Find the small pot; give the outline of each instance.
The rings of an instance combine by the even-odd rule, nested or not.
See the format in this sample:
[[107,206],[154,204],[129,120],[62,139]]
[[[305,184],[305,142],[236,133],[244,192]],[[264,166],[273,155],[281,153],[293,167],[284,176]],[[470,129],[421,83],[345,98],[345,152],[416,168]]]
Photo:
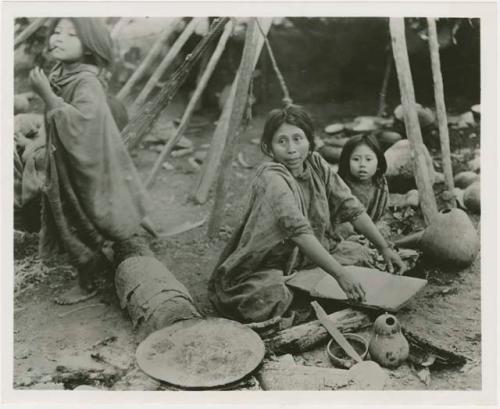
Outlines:
[[[340,345],[338,345],[334,339],[330,339],[327,345],[327,352],[330,359],[334,366],[348,369],[352,367],[356,362],[344,351]],[[345,338],[358,354],[364,360],[368,352],[368,343],[363,337],[356,334],[343,334]]]
[[369,350],[371,359],[383,366],[389,368],[396,368],[407,359],[409,352],[409,345],[406,339],[401,332],[401,327],[399,322],[395,316],[385,313],[377,318],[373,325],[373,335],[369,344]]

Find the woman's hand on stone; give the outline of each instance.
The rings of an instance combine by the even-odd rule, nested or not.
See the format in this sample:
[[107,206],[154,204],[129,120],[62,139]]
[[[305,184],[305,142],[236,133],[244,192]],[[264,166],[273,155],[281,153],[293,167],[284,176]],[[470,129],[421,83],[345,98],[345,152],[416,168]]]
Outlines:
[[366,293],[363,287],[360,282],[347,272],[343,272],[342,274],[337,274],[336,279],[338,283],[349,299],[354,301],[361,302],[365,300]]
[[[390,247],[386,247],[386,248],[380,251],[387,265],[387,270],[388,268],[389,273],[393,274],[395,273],[399,275],[403,274],[407,270],[407,266],[396,251]],[[396,271],[394,267],[394,266],[396,266]]]

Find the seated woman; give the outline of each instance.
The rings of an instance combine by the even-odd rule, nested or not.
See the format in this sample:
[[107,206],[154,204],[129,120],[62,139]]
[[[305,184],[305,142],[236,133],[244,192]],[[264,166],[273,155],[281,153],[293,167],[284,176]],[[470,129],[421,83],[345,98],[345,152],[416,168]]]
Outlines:
[[362,287],[327,250],[329,246],[327,231],[337,222],[350,221],[358,231],[366,236],[382,254],[391,272],[393,262],[404,270],[405,266],[398,256],[387,244],[367,214],[362,204],[353,196],[345,183],[314,150],[314,130],[312,119],[302,107],[289,106],[271,111],[267,117],[261,141],[261,149],[273,160],[260,166],[251,186],[249,204],[241,225],[237,228],[215,267],[209,282],[209,296],[216,309],[224,316],[244,322],[260,322],[285,314],[293,302],[294,292],[286,285],[287,277],[292,271],[320,267],[336,279],[343,290],[350,299],[360,301],[364,299],[365,291]]

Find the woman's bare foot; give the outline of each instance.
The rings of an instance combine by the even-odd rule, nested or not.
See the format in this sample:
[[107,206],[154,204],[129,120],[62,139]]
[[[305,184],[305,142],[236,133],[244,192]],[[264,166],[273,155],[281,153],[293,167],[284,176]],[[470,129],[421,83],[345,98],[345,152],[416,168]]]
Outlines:
[[76,286],[56,297],[54,301],[58,304],[65,305],[69,305],[74,304],[85,301],[93,297],[97,294],[97,290],[95,289],[88,290],[80,287],[81,286]]

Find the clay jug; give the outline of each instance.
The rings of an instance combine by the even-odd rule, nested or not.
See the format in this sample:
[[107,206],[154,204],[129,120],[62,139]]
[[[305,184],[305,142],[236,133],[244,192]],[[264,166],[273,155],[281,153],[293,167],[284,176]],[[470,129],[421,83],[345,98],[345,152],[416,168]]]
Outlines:
[[481,205],[480,201],[481,197],[480,190],[480,182],[476,181],[466,188],[464,192],[463,198],[463,202],[466,208],[471,211],[475,213],[480,214],[481,210]]
[[385,313],[377,318],[373,325],[373,334],[369,344],[369,352],[372,360],[387,368],[396,368],[407,359],[409,352],[409,346],[408,342],[401,332],[401,327],[399,322],[395,316]]
[[421,250],[427,259],[437,263],[443,267],[457,267],[462,268],[466,267],[472,263],[478,254],[480,244],[478,235],[467,214],[463,211],[459,209],[446,209],[436,215],[429,225],[425,230],[406,237],[395,242],[396,246],[408,248],[416,248]]

